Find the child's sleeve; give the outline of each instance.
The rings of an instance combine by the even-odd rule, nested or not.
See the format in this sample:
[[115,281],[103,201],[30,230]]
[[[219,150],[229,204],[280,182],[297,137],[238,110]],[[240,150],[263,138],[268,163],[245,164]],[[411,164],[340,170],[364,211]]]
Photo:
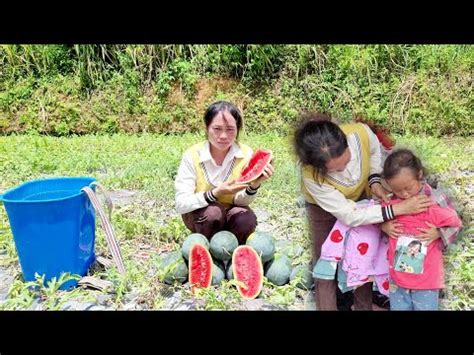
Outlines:
[[441,238],[443,242],[444,247],[446,248],[447,246],[455,241],[461,229],[461,227],[441,227],[443,228],[439,228],[441,234]]
[[[430,194],[441,208],[450,208],[455,213],[454,207],[447,195],[443,189],[444,188],[439,188],[435,189],[430,187]],[[455,241],[460,231],[462,226],[457,227],[453,226],[448,226],[444,227],[439,228],[445,250],[447,246]]]
[[443,207],[436,205],[431,207],[429,211],[431,223],[440,229],[441,238],[445,247],[450,244],[454,242],[462,227],[462,222],[458,216],[455,210],[449,207]]

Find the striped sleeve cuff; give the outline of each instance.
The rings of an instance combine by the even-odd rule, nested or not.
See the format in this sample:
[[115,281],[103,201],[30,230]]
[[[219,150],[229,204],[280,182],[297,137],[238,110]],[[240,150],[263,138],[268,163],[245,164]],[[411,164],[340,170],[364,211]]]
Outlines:
[[395,217],[392,205],[388,205],[383,207],[382,208],[382,214],[383,220],[384,222],[390,220],[394,219]]
[[256,188],[255,189],[250,187],[250,184],[246,189],[246,191],[245,189],[247,195],[255,195],[260,187],[260,186]]
[[205,192],[204,193],[204,198],[208,204],[210,204],[217,201],[217,198],[213,195],[212,190],[210,190]]
[[369,176],[368,181],[369,186],[370,188],[372,184],[377,183],[381,183],[381,179],[380,174],[373,174]]

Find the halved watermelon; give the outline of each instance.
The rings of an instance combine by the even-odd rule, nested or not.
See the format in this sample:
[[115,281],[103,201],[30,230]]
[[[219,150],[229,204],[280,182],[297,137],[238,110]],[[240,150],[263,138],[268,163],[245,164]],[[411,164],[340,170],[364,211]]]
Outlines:
[[255,180],[261,176],[263,172],[266,165],[272,160],[273,156],[271,150],[258,149],[254,153],[251,158],[248,164],[241,173],[240,177],[235,182],[245,184],[251,182]]
[[191,248],[189,256],[189,280],[193,294],[197,288],[206,288],[210,286],[212,281],[212,275],[213,263],[212,258],[209,252],[206,247],[200,244],[194,244]]
[[237,282],[237,288],[240,294],[243,298],[248,300],[256,298],[260,294],[263,283],[263,268],[260,257],[252,247],[245,245],[243,245],[236,248],[232,257],[232,265],[234,278]]

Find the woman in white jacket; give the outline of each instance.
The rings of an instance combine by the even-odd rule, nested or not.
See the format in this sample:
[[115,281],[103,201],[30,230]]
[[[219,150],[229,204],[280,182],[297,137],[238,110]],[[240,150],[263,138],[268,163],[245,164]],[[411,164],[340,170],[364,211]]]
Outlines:
[[222,230],[227,230],[236,235],[240,244],[244,244],[248,236],[255,230],[257,223],[256,215],[248,206],[255,198],[260,185],[272,175],[274,170],[271,164],[267,164],[261,177],[248,184],[241,184],[235,183],[241,172],[245,168],[253,153],[252,149],[246,145],[237,141],[242,124],[241,114],[237,107],[227,101],[218,101],[209,106],[204,115],[207,139],[189,148],[183,155],[175,181],[176,194],[175,198],[177,211],[182,215],[185,224],[193,233],[201,233],[209,239],[216,233]]

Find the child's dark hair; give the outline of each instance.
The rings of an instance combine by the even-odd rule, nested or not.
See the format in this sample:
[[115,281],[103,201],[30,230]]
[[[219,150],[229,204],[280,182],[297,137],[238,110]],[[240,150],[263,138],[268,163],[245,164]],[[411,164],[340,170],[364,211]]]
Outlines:
[[425,177],[427,175],[427,171],[423,166],[419,158],[415,156],[413,152],[407,149],[398,149],[389,155],[385,161],[382,175],[384,179],[391,179],[399,173],[402,168],[407,168],[412,171],[416,178],[419,179],[420,172],[422,173],[421,178]]
[[227,111],[233,116],[236,122],[237,130],[237,138],[242,127],[242,118],[241,114],[239,110],[236,106],[229,102],[225,101],[217,101],[210,105],[207,109],[204,115],[204,121],[207,129],[211,123],[218,113]]
[[339,126],[331,121],[331,116],[320,113],[307,113],[302,116],[302,120],[296,129],[293,139],[293,146],[296,154],[302,164],[309,165],[314,168],[317,176],[316,178],[323,177],[327,174],[327,170],[326,163],[333,158],[337,158],[342,155],[348,146],[346,136]]

